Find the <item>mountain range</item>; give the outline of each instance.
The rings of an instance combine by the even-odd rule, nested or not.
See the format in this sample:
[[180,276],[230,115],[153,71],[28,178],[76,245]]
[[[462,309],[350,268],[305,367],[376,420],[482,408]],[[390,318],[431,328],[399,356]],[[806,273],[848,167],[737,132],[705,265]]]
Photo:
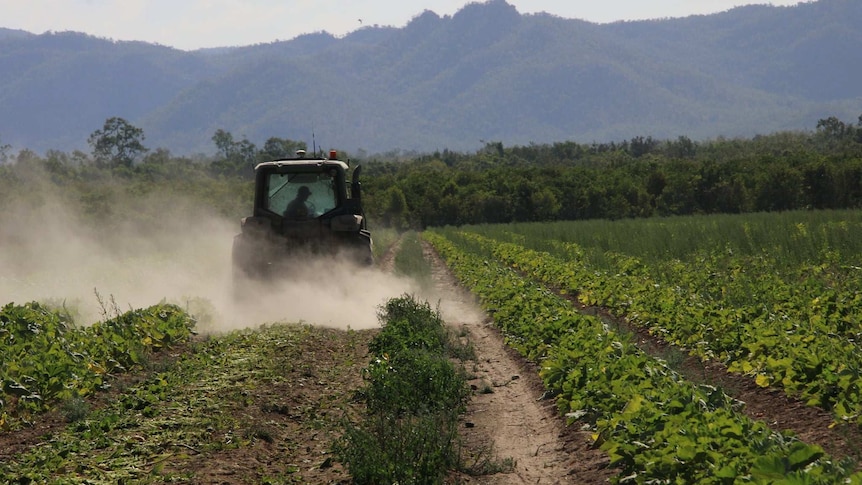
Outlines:
[[142,42],[114,41],[76,32],[33,33],[0,28],[0,143],[37,151],[87,149],[87,137],[111,117],[121,117],[144,130],[146,147],[164,147],[176,154],[215,153],[212,136],[219,128],[257,144],[276,136],[360,152],[475,150],[494,140],[508,145],[572,141],[584,143],[625,140],[642,135],[660,139],[754,136],[778,131],[813,129],[819,119],[831,116],[855,122],[862,111],[862,4],[857,0],[820,0],[789,7],[747,6],[712,15],[601,24],[543,14],[522,14],[504,0],[470,4],[449,17],[421,11],[403,28],[367,26],[338,38],[322,31],[268,44],[188,51]]

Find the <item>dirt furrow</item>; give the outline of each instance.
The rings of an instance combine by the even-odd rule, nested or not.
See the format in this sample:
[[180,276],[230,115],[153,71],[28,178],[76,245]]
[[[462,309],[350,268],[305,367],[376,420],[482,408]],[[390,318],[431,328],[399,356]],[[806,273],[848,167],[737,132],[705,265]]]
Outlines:
[[528,362],[505,344],[503,336],[476,304],[473,296],[460,285],[433,249],[425,247],[426,258],[432,262],[435,295],[444,318],[450,326],[463,329],[475,347],[476,365],[468,369],[475,392],[463,420],[462,435],[475,462],[487,461],[484,472],[500,469],[497,473],[475,476],[470,479],[472,483],[507,484],[606,483],[613,471],[607,469],[608,460],[605,453],[592,447],[589,433],[566,427],[564,419],[557,412],[552,400],[542,399],[544,390],[535,365]]

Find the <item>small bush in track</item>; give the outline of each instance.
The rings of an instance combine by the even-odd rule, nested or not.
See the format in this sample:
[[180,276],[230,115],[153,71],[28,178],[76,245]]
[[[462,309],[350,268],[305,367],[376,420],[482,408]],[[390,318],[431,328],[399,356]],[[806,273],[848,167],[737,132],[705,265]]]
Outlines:
[[367,384],[362,393],[369,413],[359,425],[347,423],[344,437],[336,447],[336,452],[341,461],[346,464],[355,483],[391,483],[410,484],[441,483],[449,471],[460,467],[460,446],[457,427],[458,415],[463,411],[470,392],[463,369],[459,369],[448,360],[449,333],[439,315],[426,303],[419,303],[409,296],[389,300],[379,314],[384,327],[369,346],[375,357],[363,372]]

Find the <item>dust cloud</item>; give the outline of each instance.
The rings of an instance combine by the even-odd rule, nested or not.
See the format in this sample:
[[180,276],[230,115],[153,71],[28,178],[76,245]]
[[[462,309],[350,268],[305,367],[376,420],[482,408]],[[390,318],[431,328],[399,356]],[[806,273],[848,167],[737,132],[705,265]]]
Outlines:
[[96,218],[67,203],[38,196],[36,203],[13,202],[0,213],[0,305],[37,301],[68,309],[78,325],[87,325],[132,309],[143,308],[163,301],[181,306],[198,318],[198,331],[202,333],[227,331],[279,322],[299,322],[330,327],[360,329],[378,327],[377,310],[390,298],[415,291],[410,281],[370,268],[358,268],[342,261],[328,260],[309,261],[282,281],[257,288],[250,296],[238,301],[233,287],[231,264],[232,237],[239,232],[239,221],[226,219],[197,202],[163,194],[134,200],[140,211],[111,211]]

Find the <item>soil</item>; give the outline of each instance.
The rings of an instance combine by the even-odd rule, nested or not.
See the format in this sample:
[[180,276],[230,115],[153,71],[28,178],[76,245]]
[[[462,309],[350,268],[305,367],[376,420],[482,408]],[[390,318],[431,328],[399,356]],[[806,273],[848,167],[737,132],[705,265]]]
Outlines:
[[310,483],[318,484],[349,483],[349,474],[332,455],[332,445],[341,434],[343,418],[355,422],[362,409],[353,393],[362,386],[361,369],[367,365],[368,343],[375,332],[367,330],[357,332],[351,336],[340,330],[316,328],[303,341],[302,349],[291,355],[288,350],[280,357],[283,379],[260,386],[252,385],[244,388],[244,402],[232,409],[231,414],[243,424],[243,435],[251,437],[248,445],[212,452],[187,450],[185,459],[169,466],[163,471],[179,474],[193,474],[195,483],[213,484]]

